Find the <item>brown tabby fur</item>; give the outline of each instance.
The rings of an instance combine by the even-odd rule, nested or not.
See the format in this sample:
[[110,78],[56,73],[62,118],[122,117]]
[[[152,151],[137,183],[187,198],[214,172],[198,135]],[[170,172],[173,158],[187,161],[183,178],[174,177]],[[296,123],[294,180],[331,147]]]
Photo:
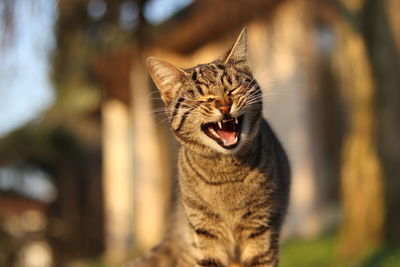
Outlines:
[[[279,259],[278,255],[280,228],[287,208],[290,182],[290,174],[289,165],[283,149],[268,124],[262,117],[262,95],[260,87],[253,77],[247,61],[247,29],[244,29],[230,51],[212,63],[199,65],[189,69],[180,69],[167,62],[154,58],[149,58],[147,62],[151,76],[159,89],[166,106],[166,110],[172,130],[182,145],[179,154],[178,166],[179,180],[179,199],[176,206],[173,227],[167,234],[164,241],[143,257],[127,265],[138,267],[191,267],[195,266],[234,267],[277,266]],[[231,118],[242,117],[240,139],[234,148],[225,148],[205,134],[201,129],[205,123],[221,121],[224,117],[227,105]]]

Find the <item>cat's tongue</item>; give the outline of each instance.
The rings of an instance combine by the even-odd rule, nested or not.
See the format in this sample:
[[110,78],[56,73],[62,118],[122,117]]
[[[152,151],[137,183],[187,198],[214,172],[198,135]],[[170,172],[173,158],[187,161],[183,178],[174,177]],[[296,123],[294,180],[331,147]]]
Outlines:
[[225,146],[229,146],[235,144],[237,141],[237,135],[235,131],[228,131],[221,129],[222,130],[217,130],[217,132],[223,142]]
[[225,148],[233,148],[239,142],[240,130],[239,123],[237,118],[233,118],[216,122],[209,123],[202,125],[202,129],[210,138],[214,139],[217,143]]

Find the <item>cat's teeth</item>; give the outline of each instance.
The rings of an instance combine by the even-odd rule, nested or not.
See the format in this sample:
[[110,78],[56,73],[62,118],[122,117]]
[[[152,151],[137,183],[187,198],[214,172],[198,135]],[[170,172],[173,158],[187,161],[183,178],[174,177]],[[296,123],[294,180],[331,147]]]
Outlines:
[[222,122],[220,121],[218,121],[218,125],[221,130],[222,128]]
[[216,131],[212,128],[210,128],[210,131],[214,136],[219,137],[219,136]]
[[236,118],[234,118],[236,124],[238,124],[238,119]]

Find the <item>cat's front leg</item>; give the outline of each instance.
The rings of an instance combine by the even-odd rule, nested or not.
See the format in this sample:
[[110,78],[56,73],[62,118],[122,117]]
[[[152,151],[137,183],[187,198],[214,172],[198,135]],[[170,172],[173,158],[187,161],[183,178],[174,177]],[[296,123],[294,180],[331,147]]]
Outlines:
[[193,253],[196,264],[196,267],[228,267],[229,260],[226,249],[224,248],[223,243],[222,237],[210,231],[203,229],[197,228],[199,229],[194,230],[193,243]]
[[200,199],[195,196],[188,196],[182,195],[182,206],[184,213],[183,217],[185,222],[182,226],[183,231],[190,237],[186,243],[191,253],[194,266],[199,267],[230,267],[229,255],[226,248],[229,243],[229,236],[233,236],[227,232],[229,232],[220,214],[209,205],[207,205]]
[[266,226],[261,226],[254,228],[252,232],[246,236],[246,238],[241,245],[241,262],[244,267],[277,267],[279,260],[279,235],[273,228]]

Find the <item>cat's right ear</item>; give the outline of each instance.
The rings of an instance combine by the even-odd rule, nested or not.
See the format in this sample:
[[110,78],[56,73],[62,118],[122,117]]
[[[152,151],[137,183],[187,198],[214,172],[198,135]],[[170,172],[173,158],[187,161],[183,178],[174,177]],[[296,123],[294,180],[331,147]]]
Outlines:
[[163,100],[165,104],[169,104],[174,98],[175,90],[177,89],[175,85],[179,85],[181,81],[183,76],[187,74],[185,71],[177,67],[166,61],[153,57],[149,57],[146,61],[149,72],[153,80],[160,92]]

